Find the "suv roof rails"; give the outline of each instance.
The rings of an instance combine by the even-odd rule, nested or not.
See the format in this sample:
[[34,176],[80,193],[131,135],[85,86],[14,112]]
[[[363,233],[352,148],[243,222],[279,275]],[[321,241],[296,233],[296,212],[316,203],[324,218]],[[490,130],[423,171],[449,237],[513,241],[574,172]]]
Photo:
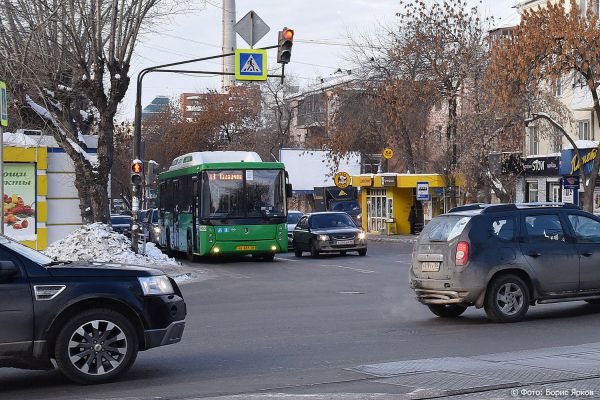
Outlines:
[[448,211],[448,213],[460,212],[461,211],[479,210],[483,209],[486,204],[484,203],[473,203],[471,204],[467,204],[462,206],[458,206],[453,208]]
[[489,213],[511,211],[516,211],[519,209],[552,207],[557,208],[572,209],[581,210],[581,208],[577,205],[569,203],[549,202],[538,202],[534,203],[516,203],[496,204],[476,203],[455,207],[449,210],[448,213],[477,210],[481,210],[481,213]]
[[571,203],[553,202],[538,202],[534,203],[518,203],[515,205],[519,208],[537,208],[550,207],[570,209],[574,209],[581,210],[580,206]]

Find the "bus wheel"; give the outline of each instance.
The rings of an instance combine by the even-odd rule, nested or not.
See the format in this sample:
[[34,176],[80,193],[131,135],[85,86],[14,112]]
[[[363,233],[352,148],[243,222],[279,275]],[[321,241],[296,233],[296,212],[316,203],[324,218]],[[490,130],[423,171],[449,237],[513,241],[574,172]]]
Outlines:
[[269,254],[265,254],[263,257],[264,260],[270,262],[274,261],[275,255],[276,254],[273,253]]
[[187,245],[187,249],[186,252],[187,260],[191,262],[195,262],[196,261],[196,257],[194,253],[193,252],[193,243],[192,239],[188,233]]
[[166,231],[166,252],[169,257],[173,257],[174,256],[174,252],[172,248],[171,249],[171,245],[170,232],[168,228]]

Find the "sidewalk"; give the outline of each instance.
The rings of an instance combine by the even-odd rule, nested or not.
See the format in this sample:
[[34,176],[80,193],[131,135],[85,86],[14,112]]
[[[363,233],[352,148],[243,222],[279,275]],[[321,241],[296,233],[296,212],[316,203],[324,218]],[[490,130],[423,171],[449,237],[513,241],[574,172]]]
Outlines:
[[412,243],[416,242],[418,235],[392,235],[376,234],[368,233],[368,240],[374,242],[384,242],[407,243]]

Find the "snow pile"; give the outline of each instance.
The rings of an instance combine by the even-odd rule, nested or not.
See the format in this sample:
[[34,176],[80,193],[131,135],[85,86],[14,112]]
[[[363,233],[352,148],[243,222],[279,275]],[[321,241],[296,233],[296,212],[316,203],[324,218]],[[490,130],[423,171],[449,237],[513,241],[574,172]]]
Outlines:
[[165,255],[152,243],[146,243],[146,255],[135,254],[131,249],[131,241],[124,235],[114,232],[110,226],[100,223],[85,225],[58,241],[51,244],[43,253],[50,257],[63,261],[84,261],[109,262],[147,266],[173,265],[178,267],[179,263],[176,260]]

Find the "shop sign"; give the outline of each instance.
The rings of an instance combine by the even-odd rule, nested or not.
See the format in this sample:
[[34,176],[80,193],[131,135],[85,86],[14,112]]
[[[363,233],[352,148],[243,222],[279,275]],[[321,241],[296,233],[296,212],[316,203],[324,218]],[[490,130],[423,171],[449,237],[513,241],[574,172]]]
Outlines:
[[339,172],[334,175],[334,182],[337,187],[341,189],[344,189],[350,186],[351,180],[351,179],[350,175],[346,172]]
[[421,201],[428,201],[430,200],[429,189],[429,182],[417,182],[416,191],[416,200]]
[[4,192],[3,207],[4,215],[3,219],[4,227],[4,234],[18,241],[31,240],[36,240],[36,165],[32,163],[4,163]]
[[368,187],[372,185],[372,178],[369,176],[356,176],[352,178],[352,185],[355,187],[359,187],[357,186],[364,187]]
[[[559,168],[560,175],[579,175],[579,171],[581,167],[582,162],[578,159],[577,154],[572,148],[567,150],[561,150],[560,170]],[[591,149],[579,149],[579,152],[583,161],[583,166],[585,174],[588,174],[592,172],[593,163],[597,156],[597,148]]]
[[551,176],[559,174],[560,157],[536,157],[534,158],[525,158],[523,161],[523,172],[528,175],[544,175]]
[[574,189],[579,190],[580,185],[580,181],[579,176],[566,176],[562,178],[562,185],[564,189]]
[[382,176],[382,186],[387,187],[396,187],[397,185],[397,176]]

